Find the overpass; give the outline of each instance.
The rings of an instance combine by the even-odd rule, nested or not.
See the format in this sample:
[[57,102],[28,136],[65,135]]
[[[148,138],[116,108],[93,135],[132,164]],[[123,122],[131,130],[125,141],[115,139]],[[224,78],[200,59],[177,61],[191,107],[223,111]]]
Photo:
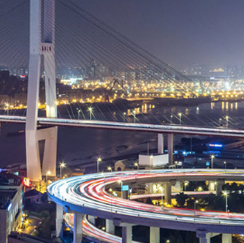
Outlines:
[[[232,243],[229,236],[232,234],[242,234],[244,231],[244,215],[235,213],[192,210],[177,208],[164,208],[132,201],[117,197],[109,193],[107,189],[112,187],[119,182],[123,185],[128,185],[131,181],[142,182],[140,181],[148,182],[157,178],[158,182],[164,180],[167,185],[173,179],[182,180],[218,180],[222,186],[225,180],[243,180],[244,170],[202,170],[156,170],[134,171],[93,174],[69,178],[57,181],[51,184],[47,189],[49,198],[57,204],[57,233],[61,230],[63,215],[63,211],[74,213],[74,242],[77,243],[81,241],[82,237],[82,222],[84,214],[92,215],[110,220],[114,225],[121,226],[124,233],[122,236],[126,238],[121,242],[131,242],[131,227],[134,225],[143,225],[153,227],[154,229],[159,227],[164,228],[191,231],[195,231],[201,243],[207,243],[208,233],[221,234],[230,240],[224,242]],[[166,185],[165,195],[168,190]]]
[[[133,123],[113,122],[109,121],[89,120],[81,120],[58,118],[52,118],[38,117],[37,121],[39,125],[54,126],[58,126],[92,128],[100,129],[121,130],[128,131],[147,132],[173,134],[201,135],[204,136],[217,136],[239,138],[244,138],[244,130],[223,128],[213,128],[199,127],[189,126],[161,125],[149,124]],[[21,123],[26,123],[26,117],[22,116],[12,116],[0,115],[0,122]]]

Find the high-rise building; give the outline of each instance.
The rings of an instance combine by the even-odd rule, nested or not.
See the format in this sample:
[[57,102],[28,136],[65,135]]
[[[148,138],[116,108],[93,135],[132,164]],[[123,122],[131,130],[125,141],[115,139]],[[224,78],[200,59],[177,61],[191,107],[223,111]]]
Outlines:
[[1,171],[0,174],[0,230],[0,243],[8,243],[8,235],[13,231],[17,230],[21,224],[22,220],[22,195],[23,187],[21,178],[13,174]]

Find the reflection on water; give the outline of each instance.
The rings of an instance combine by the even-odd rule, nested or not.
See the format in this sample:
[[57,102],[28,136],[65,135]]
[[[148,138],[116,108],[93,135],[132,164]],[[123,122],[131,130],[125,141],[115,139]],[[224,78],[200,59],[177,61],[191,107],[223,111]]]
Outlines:
[[[105,119],[113,117],[111,120],[126,122],[137,122],[157,124],[188,125],[211,127],[228,127],[244,129],[244,101],[238,102],[216,102],[201,104],[197,106],[182,107],[178,106],[167,106],[155,107],[151,104],[141,104],[140,108],[120,111],[105,111],[101,116],[101,111],[95,110],[92,119]],[[80,161],[82,162],[94,159],[96,162],[96,157],[100,155],[104,158],[117,155],[121,155],[125,151],[129,153],[134,153],[136,146],[141,149],[146,149],[147,140],[150,144],[156,141],[155,134],[132,132],[91,129],[77,128],[59,128],[58,155],[58,159],[73,162]],[[1,165],[5,165],[17,163],[25,163],[25,138],[23,133],[17,136],[8,136],[10,132],[17,132],[24,129],[24,125],[12,124],[2,124],[2,131],[0,134],[0,146],[1,150],[0,157]]]
[[[169,107],[165,106],[157,107],[151,104],[142,104],[141,107],[127,110],[126,115],[127,113],[126,122],[136,122],[158,124],[192,125],[196,126],[215,127],[229,127],[242,129],[244,127],[242,124],[242,120],[244,120],[244,101],[236,102],[223,101],[219,102],[214,102],[201,104],[197,106],[185,107],[177,106]],[[117,120],[121,120],[118,117],[117,115]],[[136,119],[132,119],[135,117],[136,115]]]

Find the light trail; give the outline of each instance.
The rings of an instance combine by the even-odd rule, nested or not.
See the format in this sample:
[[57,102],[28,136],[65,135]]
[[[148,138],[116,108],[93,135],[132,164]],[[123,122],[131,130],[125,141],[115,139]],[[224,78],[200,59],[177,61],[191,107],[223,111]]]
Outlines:
[[[217,193],[214,191],[181,191],[179,192],[173,192],[171,193],[172,197],[174,197],[178,194],[182,192],[189,196],[200,196],[209,195],[210,193],[215,194]],[[134,195],[130,195],[130,200],[140,199],[145,198],[162,198],[164,195],[164,193],[158,193],[154,194],[144,194]]]
[[65,207],[66,211],[70,210],[113,220],[117,219],[122,222],[144,225],[183,230],[195,231],[200,228],[205,228],[208,232],[231,233],[244,233],[244,214],[193,210],[172,208],[162,208],[157,206],[145,204],[115,197],[107,192],[104,187],[111,187],[120,180],[125,184],[136,180],[137,182],[154,180],[163,181],[169,181],[173,178],[177,178],[185,180],[209,180],[224,179],[229,181],[234,180],[243,180],[244,170],[236,170],[224,172],[226,170],[195,170],[161,170],[139,171],[118,172],[108,173],[92,174],[60,180],[53,183],[47,189],[49,196],[53,201]]
[[[82,231],[86,238],[93,241],[96,240],[100,242],[115,243],[120,243],[122,242],[122,238],[118,236],[111,234],[102,230],[101,230],[92,224],[85,218],[82,223]],[[64,219],[68,227],[73,231],[73,224],[74,226],[73,218],[73,214],[66,213],[64,216]],[[131,242],[135,243],[139,243],[140,242],[134,241]]]

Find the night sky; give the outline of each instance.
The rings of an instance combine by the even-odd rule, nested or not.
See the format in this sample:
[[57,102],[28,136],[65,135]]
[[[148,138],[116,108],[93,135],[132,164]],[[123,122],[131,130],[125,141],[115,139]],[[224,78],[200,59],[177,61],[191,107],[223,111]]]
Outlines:
[[[198,63],[206,66],[210,68],[217,67],[222,67],[225,65],[244,65],[244,16],[243,12],[244,8],[244,0],[68,0],[74,2],[113,28],[158,57],[162,60],[181,70],[186,68],[193,63]],[[6,60],[10,58],[23,65],[28,62],[28,55],[24,58],[22,53],[28,53],[28,19],[28,0],[0,0],[0,20],[1,40],[0,51],[2,59]],[[19,9],[9,10],[12,6],[24,2]],[[64,18],[66,13],[61,13]],[[7,45],[12,47],[7,49]],[[11,28],[7,28],[8,24]]]
[[195,62],[207,65],[209,68],[214,66],[219,67],[227,64],[232,65],[244,65],[244,17],[243,13],[244,5],[244,0],[119,0],[72,0],[91,13],[135,42],[170,64],[175,67],[182,69]]

